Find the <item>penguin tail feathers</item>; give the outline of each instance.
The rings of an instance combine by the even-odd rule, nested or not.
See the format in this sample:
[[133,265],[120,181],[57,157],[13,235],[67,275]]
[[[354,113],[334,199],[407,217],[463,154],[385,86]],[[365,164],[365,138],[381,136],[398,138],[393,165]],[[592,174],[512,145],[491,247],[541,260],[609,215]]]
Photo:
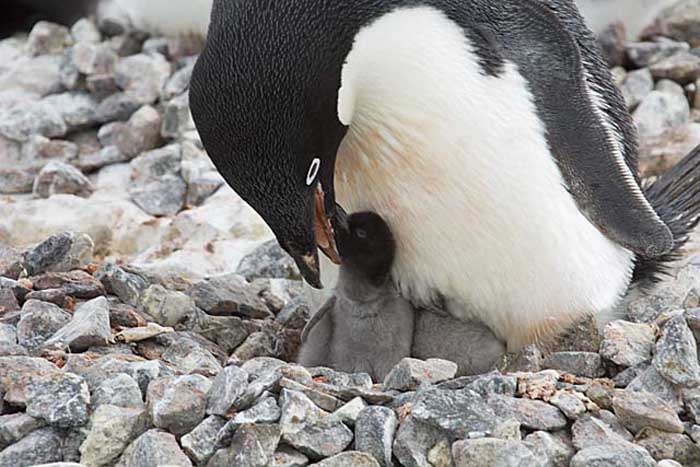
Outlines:
[[673,168],[659,177],[655,181],[644,188],[645,193],[647,198],[659,216],[670,229],[674,238],[674,247],[672,251],[662,256],[655,258],[638,258],[635,267],[633,278],[633,283],[641,285],[651,285],[660,281],[665,275],[669,275],[672,263],[681,258],[683,253],[683,248],[688,241],[690,235],[700,221],[700,145],[693,150]]

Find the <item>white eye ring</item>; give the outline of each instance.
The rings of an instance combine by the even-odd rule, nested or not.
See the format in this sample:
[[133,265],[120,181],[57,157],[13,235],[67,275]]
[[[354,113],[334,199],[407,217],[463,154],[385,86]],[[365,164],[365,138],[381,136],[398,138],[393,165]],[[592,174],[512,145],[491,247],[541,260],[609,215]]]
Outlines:
[[310,166],[307,174],[306,181],[307,186],[311,186],[315,181],[320,169],[321,161],[319,158],[314,158]]

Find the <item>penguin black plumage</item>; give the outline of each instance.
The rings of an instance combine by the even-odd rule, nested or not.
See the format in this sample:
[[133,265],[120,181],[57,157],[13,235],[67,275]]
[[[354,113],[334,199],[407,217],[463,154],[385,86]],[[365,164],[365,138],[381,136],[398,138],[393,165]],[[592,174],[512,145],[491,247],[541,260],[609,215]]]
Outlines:
[[320,268],[316,244],[335,259],[332,227],[337,202],[349,211],[375,211],[387,221],[397,240],[397,257],[392,274],[403,295],[420,304],[442,295],[453,317],[482,321],[514,350],[544,334],[557,331],[585,315],[614,309],[635,279],[642,282],[654,276],[680,250],[700,211],[700,199],[693,182],[700,172],[696,151],[653,187],[642,191],[637,173],[637,138],[631,118],[596,48],[594,39],[571,0],[392,0],[324,1],[217,0],[214,4],[207,45],[194,70],[190,94],[193,115],[207,151],[229,184],[262,215],[312,286],[321,286],[321,271],[330,287],[334,270],[329,263]]

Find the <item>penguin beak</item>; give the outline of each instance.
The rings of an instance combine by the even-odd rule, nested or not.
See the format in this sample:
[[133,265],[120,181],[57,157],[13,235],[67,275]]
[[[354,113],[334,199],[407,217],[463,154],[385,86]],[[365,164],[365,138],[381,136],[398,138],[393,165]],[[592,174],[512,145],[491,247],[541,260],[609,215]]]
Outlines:
[[[325,194],[321,185],[319,184],[315,193],[315,207],[314,230],[316,242],[319,249],[335,264],[341,264],[341,259],[337,247],[333,223],[336,218],[337,209],[334,202],[330,203],[326,203]],[[316,266],[318,270],[318,264]]]

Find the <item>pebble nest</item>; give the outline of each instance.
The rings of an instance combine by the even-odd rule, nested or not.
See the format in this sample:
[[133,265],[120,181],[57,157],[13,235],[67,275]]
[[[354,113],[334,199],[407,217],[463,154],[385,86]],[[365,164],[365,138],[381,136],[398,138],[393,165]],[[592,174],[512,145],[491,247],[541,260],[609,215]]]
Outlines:
[[[110,18],[85,19],[69,28],[41,21],[29,32],[0,42],[0,467],[43,465],[151,467],[156,466],[320,467],[615,466],[700,466],[700,256],[691,252],[672,277],[650,290],[632,292],[622,305],[621,319],[608,324],[600,336],[585,322],[549,346],[530,346],[489,374],[456,378],[456,365],[440,360],[403,359],[382,383],[361,374],[345,374],[325,368],[304,368],[293,363],[301,331],[311,313],[298,272],[258,218],[225,184],[204,153],[189,112],[187,85],[202,39],[150,37]],[[642,173],[648,177],[663,172],[700,141],[700,41],[699,2],[685,2],[695,15],[681,8],[665,11],[644,41],[628,42],[620,25],[609,28],[599,39],[640,131]]]

